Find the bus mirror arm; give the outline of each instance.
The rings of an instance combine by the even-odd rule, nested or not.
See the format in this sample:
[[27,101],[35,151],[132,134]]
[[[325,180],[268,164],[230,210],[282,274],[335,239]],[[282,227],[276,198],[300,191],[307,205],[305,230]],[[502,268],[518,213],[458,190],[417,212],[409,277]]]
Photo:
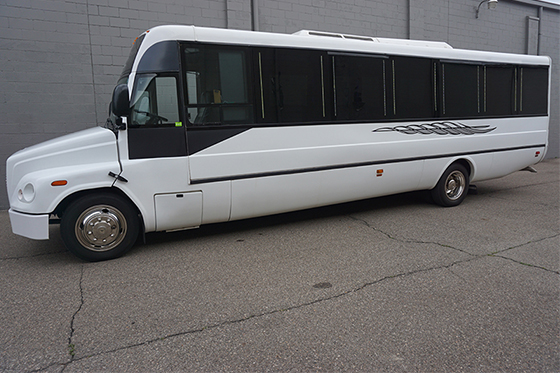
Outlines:
[[116,127],[114,127],[118,130],[126,130],[126,124],[123,120],[122,117],[118,117],[116,120]]
[[[124,116],[128,116],[130,112],[129,101],[129,95],[128,86],[125,84],[119,84],[114,89],[111,103],[111,107],[113,112],[119,119]],[[120,127],[122,124],[122,120],[119,120],[117,124]]]

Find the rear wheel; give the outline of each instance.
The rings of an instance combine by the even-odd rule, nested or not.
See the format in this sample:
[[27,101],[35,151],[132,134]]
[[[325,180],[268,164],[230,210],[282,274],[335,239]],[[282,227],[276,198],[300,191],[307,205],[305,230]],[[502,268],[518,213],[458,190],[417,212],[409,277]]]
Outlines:
[[63,215],[60,227],[62,238],[69,251],[81,259],[88,261],[96,261],[113,259],[121,256],[133,246],[139,234],[139,219],[135,207],[124,199],[116,195],[108,193],[98,193],[84,196],[69,205]]
[[459,163],[454,163],[446,169],[435,187],[431,191],[431,195],[435,203],[441,206],[450,207],[459,205],[467,195],[469,187],[469,175],[467,169]]

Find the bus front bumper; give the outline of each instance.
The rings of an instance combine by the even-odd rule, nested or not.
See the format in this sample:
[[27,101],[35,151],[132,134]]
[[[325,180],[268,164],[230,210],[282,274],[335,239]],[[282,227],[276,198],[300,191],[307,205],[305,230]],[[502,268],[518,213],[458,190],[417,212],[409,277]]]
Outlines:
[[49,214],[37,215],[22,213],[9,209],[9,216],[12,228],[12,232],[15,234],[32,239],[39,240],[45,240],[49,239]]

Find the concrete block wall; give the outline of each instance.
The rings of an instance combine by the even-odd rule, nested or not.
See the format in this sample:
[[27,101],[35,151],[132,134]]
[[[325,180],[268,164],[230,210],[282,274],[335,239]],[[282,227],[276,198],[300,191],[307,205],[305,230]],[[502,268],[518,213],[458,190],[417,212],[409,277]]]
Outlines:
[[295,0],[285,0],[281,1],[267,0],[259,4],[259,19],[262,30],[285,33],[292,33],[304,29],[317,30],[362,35],[367,34],[387,37],[406,38],[408,11],[408,0],[384,0],[372,1],[360,0],[350,1],[316,0],[303,1]]
[[551,119],[549,141],[549,148],[547,158],[560,157],[560,18],[558,10],[555,12],[544,9],[542,13],[541,28],[541,54],[550,56],[553,60],[552,71],[551,98]]
[[[479,19],[474,18],[478,0],[236,0],[0,0],[0,174],[5,180],[5,160],[15,151],[51,138],[104,123],[111,94],[134,39],[146,29],[162,24],[181,24],[287,33],[307,29],[385,37],[448,41],[453,47],[520,53],[526,53],[527,16],[539,16],[538,2],[531,0],[501,0],[496,11],[482,6]],[[541,54],[551,55],[555,63],[552,90],[552,115],[549,157],[558,157],[560,153],[559,135],[560,55],[560,6],[547,6],[541,14]],[[0,188],[0,210],[8,207],[5,183]]]

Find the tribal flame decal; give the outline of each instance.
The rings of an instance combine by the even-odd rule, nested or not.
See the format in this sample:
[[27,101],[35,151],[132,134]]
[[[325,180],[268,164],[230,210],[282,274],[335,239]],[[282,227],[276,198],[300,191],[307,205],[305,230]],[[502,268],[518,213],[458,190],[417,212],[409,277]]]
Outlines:
[[373,130],[372,132],[391,132],[393,131],[411,135],[418,134],[431,135],[429,134],[446,135],[468,135],[488,133],[496,129],[496,127],[489,128],[489,125],[470,126],[457,122],[433,122],[435,123],[415,124],[406,126],[384,127]]

